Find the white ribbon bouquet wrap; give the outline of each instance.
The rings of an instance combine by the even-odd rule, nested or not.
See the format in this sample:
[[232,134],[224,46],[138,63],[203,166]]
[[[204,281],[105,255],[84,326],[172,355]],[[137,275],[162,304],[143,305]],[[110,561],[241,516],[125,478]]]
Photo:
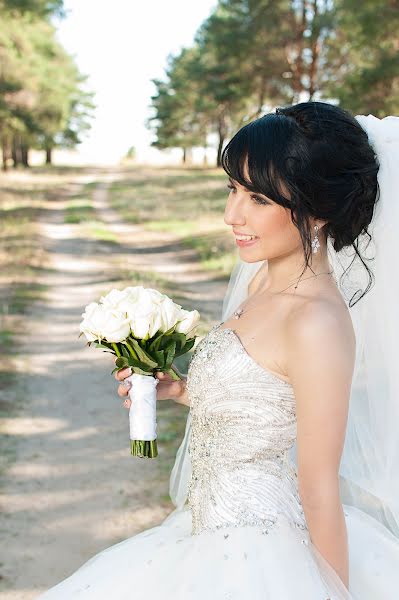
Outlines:
[[80,335],[85,335],[89,346],[93,343],[99,348],[116,356],[116,367],[113,371],[126,367],[131,367],[133,374],[126,379],[132,383],[129,394],[132,401],[129,413],[131,455],[140,457],[154,458],[158,455],[156,427],[156,388],[159,380],[154,376],[158,370],[170,374],[173,379],[180,379],[180,375],[173,365],[174,359],[190,350],[195,342],[195,332],[200,316],[197,310],[187,311],[169,297],[154,289],[135,286],[120,290],[114,289],[106,295],[101,297],[99,303],[93,302],[86,306],[80,326]]

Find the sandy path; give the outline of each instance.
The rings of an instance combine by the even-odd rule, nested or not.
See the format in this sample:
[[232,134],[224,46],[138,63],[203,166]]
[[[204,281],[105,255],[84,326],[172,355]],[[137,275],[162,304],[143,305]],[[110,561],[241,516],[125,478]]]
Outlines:
[[138,227],[121,223],[118,216],[108,208],[106,198],[106,179],[95,192],[94,202],[99,215],[118,236],[120,244],[110,255],[108,245],[79,237],[76,227],[64,223],[64,210],[69,194],[73,195],[90,176],[83,179],[75,178],[57,199],[49,201],[40,224],[45,246],[50,258],[49,268],[40,279],[49,287],[44,301],[33,306],[26,320],[26,330],[30,333],[21,348],[19,364],[26,403],[19,415],[6,423],[7,431],[17,439],[17,458],[8,471],[3,486],[3,502],[1,522],[2,556],[1,600],[28,600],[68,575],[99,550],[159,523],[173,508],[171,503],[160,502],[159,498],[168,493],[164,477],[160,484],[159,462],[132,458],[128,453],[127,414],[116,395],[116,385],[110,374],[113,364],[109,356],[84,346],[84,341],[77,339],[80,316],[84,306],[110,286],[116,253],[126,258],[130,267],[152,269],[180,283],[192,296],[195,306],[211,320],[218,320],[225,286],[221,281],[209,282],[209,276],[198,269],[192,252],[179,249],[171,235],[149,234]]

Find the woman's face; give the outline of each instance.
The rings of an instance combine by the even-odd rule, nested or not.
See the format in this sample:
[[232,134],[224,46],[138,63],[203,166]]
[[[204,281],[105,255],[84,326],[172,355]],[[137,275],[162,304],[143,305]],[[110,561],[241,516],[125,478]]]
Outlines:
[[[242,234],[256,236],[254,241],[244,245],[240,245],[235,235],[235,239],[238,246],[241,259],[247,262],[254,262],[281,256],[302,250],[302,245],[299,231],[292,222],[290,210],[281,206],[265,196],[248,190],[236,181],[229,178],[228,186],[230,190],[224,214],[224,220],[226,224],[231,226],[234,234]],[[246,180],[248,175],[244,173]]]

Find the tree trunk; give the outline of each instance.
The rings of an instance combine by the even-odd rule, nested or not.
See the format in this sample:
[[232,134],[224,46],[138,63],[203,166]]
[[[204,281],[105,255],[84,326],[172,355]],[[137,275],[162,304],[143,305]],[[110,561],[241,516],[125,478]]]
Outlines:
[[46,147],[46,159],[45,164],[47,165],[51,165],[52,163],[52,148],[50,147]]
[[6,150],[4,144],[2,144],[2,169],[3,171],[7,171],[7,161]]
[[265,74],[263,74],[261,80],[259,87],[258,98],[258,107],[255,116],[256,119],[260,117],[262,113],[265,98],[266,86],[266,79]]
[[303,50],[304,52],[304,35],[307,24],[307,4],[306,0],[302,0],[301,11],[298,23],[294,13],[295,31],[295,39],[294,43],[286,48],[286,58],[291,70],[292,74],[293,103],[299,102],[300,95],[303,89],[304,61]]
[[[312,39],[310,47],[311,53],[311,63],[309,69],[309,101],[313,100],[314,95],[316,91],[316,79],[318,67],[319,54],[321,49],[320,30],[315,30],[315,26],[313,24]],[[317,21],[318,11],[318,7],[317,0],[313,0],[313,21]]]
[[17,167],[20,163],[19,157],[20,158],[18,150],[18,145],[17,141],[16,136],[14,136],[12,146],[12,158],[14,167]]
[[2,142],[2,167],[3,171],[7,171],[8,169],[8,161],[11,156],[11,150],[8,138],[7,137],[3,137]]
[[182,162],[184,164],[186,164],[187,155],[185,146],[183,149]]
[[21,144],[21,149],[22,163],[24,167],[29,167],[29,148],[26,144],[22,143]]
[[217,157],[216,166],[219,167],[221,166],[221,159],[224,141],[226,137],[227,133],[227,129],[224,114],[220,114],[218,120],[218,132],[219,140],[218,144]]
[[221,160],[223,145],[224,141],[224,137],[220,135],[219,136],[219,140],[218,144],[217,157],[216,166],[219,167],[221,166]]
[[21,164],[23,164],[22,137],[17,134],[13,136],[12,143],[12,150],[11,150],[14,167],[16,167]]

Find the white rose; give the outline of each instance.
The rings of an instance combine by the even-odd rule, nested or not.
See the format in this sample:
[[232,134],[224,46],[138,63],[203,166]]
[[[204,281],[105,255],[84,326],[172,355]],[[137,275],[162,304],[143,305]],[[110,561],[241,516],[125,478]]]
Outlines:
[[99,303],[93,302],[86,306],[85,311],[82,315],[83,319],[80,325],[79,330],[86,336],[87,340],[91,342],[97,340],[98,338],[97,334],[92,331],[93,327],[90,318],[96,311],[99,307]]
[[133,336],[137,338],[145,340],[151,337],[159,330],[161,323],[159,306],[153,294],[147,288],[141,288],[135,302],[126,301],[124,307],[130,320],[130,324]]
[[154,336],[159,331],[164,332],[174,326],[179,319],[182,309],[180,305],[175,303],[166,295],[153,288],[145,288],[142,286],[133,286],[120,290],[113,290],[100,299],[100,304],[112,310],[124,313],[129,321],[133,336],[139,339],[147,339]]
[[153,336],[159,329],[160,321],[158,313],[154,313],[153,311],[149,311],[145,313],[141,310],[139,308],[131,318],[130,316],[130,326],[132,333],[133,337],[140,339],[146,340]]
[[165,332],[172,328],[177,322],[182,309],[179,305],[173,302],[167,295],[160,305],[161,319],[161,331]]
[[195,333],[194,331],[197,325],[200,318],[200,314],[197,310],[189,311],[186,310],[181,308],[179,322],[176,327],[177,332],[186,334],[186,338],[193,337]]
[[153,303],[158,304],[158,305],[164,301],[167,296],[164,294],[155,289],[150,288],[146,288],[148,293],[152,299]]
[[100,302],[103,305],[117,310],[123,312],[125,311],[125,307],[137,301],[139,297],[141,289],[145,289],[141,286],[136,286],[134,287],[128,287],[123,290],[114,289],[105,296],[101,297]]
[[109,308],[113,308],[117,310],[119,302],[125,297],[125,291],[117,290],[118,289],[114,289],[106,295],[101,297],[100,300],[100,304],[101,304]]
[[131,330],[136,332],[136,336],[145,339],[152,337],[158,332],[165,332],[175,325],[181,310],[180,306],[172,301],[168,296],[157,291],[151,288],[143,288],[140,292],[138,303],[127,310],[131,320]]
[[80,331],[84,333],[89,342],[103,339],[109,342],[120,342],[126,339],[130,333],[129,319],[127,319],[123,313],[120,313],[103,305],[92,303],[87,306],[83,315],[83,320],[80,326]]

